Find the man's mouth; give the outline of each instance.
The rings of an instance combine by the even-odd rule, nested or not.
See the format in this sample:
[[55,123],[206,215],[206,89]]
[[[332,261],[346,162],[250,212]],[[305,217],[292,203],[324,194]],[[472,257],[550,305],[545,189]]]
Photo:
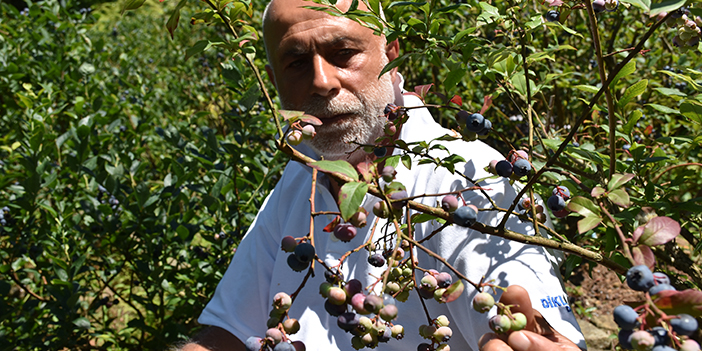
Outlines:
[[328,117],[319,117],[320,120],[322,120],[323,124],[333,124],[346,119],[352,118],[356,115],[353,113],[346,113],[342,114],[339,114]]

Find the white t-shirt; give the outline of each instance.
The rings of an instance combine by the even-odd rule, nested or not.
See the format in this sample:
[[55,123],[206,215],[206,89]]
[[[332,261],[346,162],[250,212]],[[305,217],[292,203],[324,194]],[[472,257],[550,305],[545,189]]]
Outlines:
[[[283,236],[303,237],[309,232],[310,212],[311,169],[299,163],[290,162],[239,246],[213,297],[199,318],[200,324],[222,327],[243,341],[252,336],[264,336],[274,295],[279,292],[293,293],[298,287],[307,272],[296,273],[287,266],[288,253],[281,251],[280,243]],[[476,283],[483,276],[501,286],[521,285],[529,292],[533,305],[555,329],[584,349],[585,342],[569,306],[560,278],[558,266],[562,256],[536,246],[526,245],[452,225],[423,244],[443,258]],[[301,330],[290,337],[294,340],[302,340],[309,351],[352,350],[351,342],[352,335],[337,327],[337,318],[329,315],[323,308],[324,300],[318,293],[318,287],[324,280],[323,267],[316,264],[316,275],[309,280],[289,311],[290,317],[300,320]],[[496,308],[484,314],[474,311],[471,302],[477,291],[470,285],[465,283],[466,289],[459,299],[448,304],[440,304],[432,299],[425,301],[432,319],[443,314],[449,318],[454,333],[448,344],[455,350],[478,350],[477,342],[482,335],[489,332],[488,318],[496,313]],[[417,165],[416,160],[410,171],[401,165],[397,169],[396,180],[406,185],[409,195],[436,194],[472,187],[463,177],[431,164]],[[359,246],[367,239],[375,218],[371,208],[379,199],[367,194],[363,206],[369,213],[367,226],[358,230],[358,235],[348,243],[341,242],[322,230],[335,216],[316,216],[314,238],[317,255],[329,265],[335,265],[343,254]],[[414,350],[418,344],[427,341],[418,335],[419,326],[428,322],[418,296],[413,290],[407,303],[397,302],[399,312],[395,323],[405,326],[405,338],[380,344],[380,350]],[[465,164],[458,164],[456,170],[472,180],[490,176],[484,169],[492,159],[504,159],[503,155],[480,141],[466,142],[459,140],[441,143],[452,152],[468,160]],[[453,132],[437,125],[427,109],[410,109],[408,122],[401,129],[400,138],[406,142],[427,141]],[[346,280],[356,278],[369,287],[386,269],[374,267],[367,263],[368,252],[363,250],[345,259],[342,271]],[[500,207],[507,208],[517,193],[506,179],[488,179],[480,184]],[[316,211],[339,211],[328,186],[328,180],[320,172],[315,197]],[[532,224],[512,217],[505,227],[519,233],[534,234]],[[462,194],[468,202],[480,208],[489,208],[490,204],[479,191],[467,191]],[[414,225],[416,239],[421,239],[440,226],[435,220]],[[449,271],[439,262],[418,250],[419,267]],[[480,211],[478,221],[495,227],[503,216],[495,211]],[[405,95],[403,106],[421,106],[421,101],[417,97]],[[416,200],[435,207],[442,197],[424,197]],[[434,150],[433,154],[438,157],[450,156],[446,151]],[[375,235],[382,235],[378,224]]]

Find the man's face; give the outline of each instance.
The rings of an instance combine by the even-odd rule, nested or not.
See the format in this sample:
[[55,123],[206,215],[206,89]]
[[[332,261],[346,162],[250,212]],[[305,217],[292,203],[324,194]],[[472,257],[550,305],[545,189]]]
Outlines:
[[374,35],[371,30],[345,18],[331,16],[321,12],[299,7],[310,3],[294,0],[277,0],[271,9],[265,32],[271,62],[267,72],[273,76],[284,109],[302,110],[321,119],[324,126],[316,127],[317,134],[309,144],[317,153],[328,159],[348,159],[349,153],[358,147],[352,143],[371,144],[382,134],[386,120],[383,114],[384,107],[395,99],[391,76],[386,74],[379,81],[378,76],[389,59],[386,51],[384,38]]

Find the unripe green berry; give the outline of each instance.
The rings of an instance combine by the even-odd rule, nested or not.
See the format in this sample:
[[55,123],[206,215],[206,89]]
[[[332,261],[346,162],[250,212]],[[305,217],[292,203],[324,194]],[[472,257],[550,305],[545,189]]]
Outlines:
[[437,317],[435,321],[438,326],[447,326],[451,323],[450,322],[446,315],[441,315]]
[[303,139],[308,139],[306,140],[312,139],[316,134],[315,126],[307,124],[309,125],[305,125],[302,129],[302,133]]
[[300,325],[298,320],[296,319],[289,318],[283,322],[283,327],[284,329],[287,334],[293,334],[297,333],[300,329]]
[[386,321],[389,322],[393,320],[397,317],[398,311],[397,307],[394,305],[385,305],[378,313],[381,318]]
[[402,325],[396,324],[391,329],[392,337],[396,338],[397,339],[402,339],[404,336],[404,328]]
[[511,322],[508,316],[498,314],[489,319],[489,325],[490,329],[497,333],[505,333],[510,330],[511,326]]
[[337,305],[341,305],[345,303],[347,298],[346,293],[344,290],[338,287],[331,287],[329,290],[328,295],[328,299],[332,304]]
[[452,329],[446,326],[442,326],[442,327],[437,328],[435,332],[433,333],[432,338],[437,342],[445,342],[449,341],[452,335]]
[[320,295],[325,298],[328,298],[329,296],[329,291],[332,287],[332,284],[328,282],[322,282],[324,283],[320,284],[319,291]]
[[434,292],[434,299],[438,302],[442,303],[443,295],[446,291],[446,288],[437,288]]
[[521,330],[525,328],[527,324],[527,320],[526,316],[522,313],[513,313],[512,315],[513,319],[511,322],[511,330],[516,331],[517,331]]
[[474,298],[472,303],[475,310],[482,313],[487,312],[495,305],[495,301],[493,296],[486,292],[482,292],[477,294]]
[[291,297],[286,293],[282,292],[279,292],[274,296],[273,303],[274,308],[281,310],[287,310],[291,307],[292,301]]

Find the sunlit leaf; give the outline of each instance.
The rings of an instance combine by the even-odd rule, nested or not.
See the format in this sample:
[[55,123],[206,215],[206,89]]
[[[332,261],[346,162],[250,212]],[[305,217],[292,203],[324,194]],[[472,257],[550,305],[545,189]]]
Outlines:
[[368,190],[368,184],[361,182],[350,182],[343,185],[340,190],[339,197],[339,208],[341,213],[341,217],[347,222],[358,210]]
[[454,283],[450,285],[442,295],[441,302],[448,303],[456,300],[463,292],[465,288],[461,280],[459,280]]
[[608,190],[612,191],[611,190],[619,188],[624,184],[626,183],[635,177],[635,174],[614,174],[608,184]]
[[337,160],[331,161],[325,160],[321,160],[310,164],[310,166],[322,172],[342,174],[358,182],[359,177],[357,172],[353,166],[348,162],[344,160]]
[[672,240],[680,234],[681,228],[679,223],[671,218],[662,216],[652,218],[645,226],[638,241],[645,245],[652,246],[664,244]]
[[655,305],[669,315],[674,315],[684,313],[697,317],[702,317],[702,291],[690,289],[680,291],[668,290],[657,293],[658,298],[654,300]]
[[640,246],[635,246],[631,248],[632,255],[636,265],[644,265],[650,268],[654,267],[655,263],[655,256],[650,247],[643,245],[638,245]]
[[609,200],[618,205],[622,207],[628,207],[630,204],[630,199],[628,193],[623,189],[619,188],[612,191],[607,194],[607,196]]

